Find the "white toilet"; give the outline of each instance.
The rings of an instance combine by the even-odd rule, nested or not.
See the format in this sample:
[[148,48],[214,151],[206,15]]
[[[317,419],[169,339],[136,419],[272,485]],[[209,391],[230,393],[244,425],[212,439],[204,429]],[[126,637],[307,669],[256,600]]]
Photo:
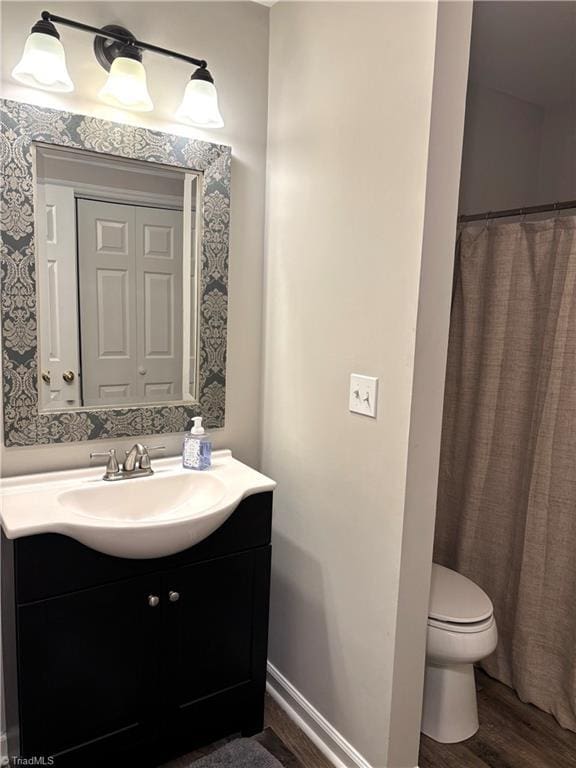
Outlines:
[[433,563],[428,625],[422,732],[438,742],[451,743],[462,741],[472,736],[478,729],[479,725],[473,664],[488,656],[495,650],[498,638],[492,602],[483,590],[473,582],[459,573]]

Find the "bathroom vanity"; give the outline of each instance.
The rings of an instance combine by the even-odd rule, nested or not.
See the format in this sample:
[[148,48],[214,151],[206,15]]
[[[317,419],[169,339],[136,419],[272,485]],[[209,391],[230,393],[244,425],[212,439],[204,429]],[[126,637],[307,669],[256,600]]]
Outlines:
[[[266,668],[272,492],[263,492],[245,498],[217,531],[196,546],[167,557],[141,560],[117,558],[97,552],[64,535],[48,533],[10,540],[2,533],[2,601],[9,752],[25,757],[54,756],[56,766],[117,765],[159,765],[163,760],[232,733],[252,734],[262,729]],[[19,731],[20,748],[13,743]]]

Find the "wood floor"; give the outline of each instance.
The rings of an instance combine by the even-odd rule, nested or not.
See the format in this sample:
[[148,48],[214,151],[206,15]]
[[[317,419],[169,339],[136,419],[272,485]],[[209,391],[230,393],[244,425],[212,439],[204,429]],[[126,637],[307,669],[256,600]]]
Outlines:
[[[333,766],[314,744],[294,723],[279,706],[270,695],[266,696],[265,724],[279,737],[282,742],[293,754],[297,760],[294,764],[294,768],[333,768]],[[287,763],[282,764],[286,766],[291,765]]]
[[479,672],[477,678],[479,687],[478,700],[481,728],[474,737],[460,744],[442,745],[422,735],[419,768],[576,768],[576,733],[561,728],[553,717],[530,705],[522,703],[511,689]]
[[[473,738],[459,744],[442,745],[422,735],[419,764],[419,768],[576,768],[576,733],[562,729],[551,716],[528,704],[522,703],[511,689],[479,672],[477,679],[479,687],[478,700],[481,728]],[[310,740],[287,716],[268,694],[266,700],[265,730],[255,738],[286,768],[334,768]],[[170,763],[162,768],[188,768],[193,760],[205,755],[222,745],[224,741],[206,747]]]

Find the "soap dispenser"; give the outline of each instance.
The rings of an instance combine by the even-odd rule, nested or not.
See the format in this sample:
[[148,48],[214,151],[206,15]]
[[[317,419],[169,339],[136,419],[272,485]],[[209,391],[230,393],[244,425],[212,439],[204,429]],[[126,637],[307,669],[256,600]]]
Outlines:
[[211,460],[212,442],[202,425],[202,417],[194,417],[192,429],[185,436],[183,450],[183,467],[188,469],[203,470],[208,469],[211,464]]

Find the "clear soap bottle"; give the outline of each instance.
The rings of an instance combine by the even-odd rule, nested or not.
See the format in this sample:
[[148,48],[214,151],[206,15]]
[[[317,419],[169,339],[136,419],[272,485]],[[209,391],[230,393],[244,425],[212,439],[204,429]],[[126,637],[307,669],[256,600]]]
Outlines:
[[183,467],[188,469],[201,470],[207,470],[211,465],[212,442],[202,425],[202,417],[195,417],[193,420],[193,425],[190,431],[185,436],[183,450]]

